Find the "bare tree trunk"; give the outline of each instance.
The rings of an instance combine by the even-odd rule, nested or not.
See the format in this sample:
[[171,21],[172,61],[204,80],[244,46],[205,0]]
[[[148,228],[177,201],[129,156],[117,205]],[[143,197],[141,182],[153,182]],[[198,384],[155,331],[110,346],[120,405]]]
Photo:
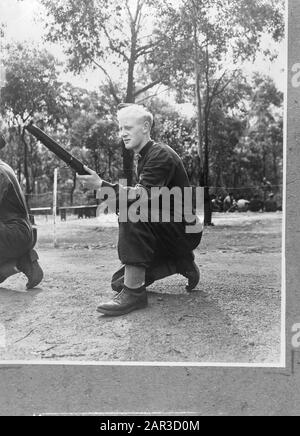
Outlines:
[[[124,177],[127,181],[128,186],[132,186],[133,182],[133,162],[134,158],[132,150],[127,150],[123,142],[122,141],[123,153],[123,167]],[[128,83],[126,99],[126,103],[135,103],[134,92],[134,62],[131,58],[129,65],[128,74]]]
[[235,189],[238,188],[239,184],[239,171],[237,167],[235,166],[234,170],[233,185],[233,186]]
[[[132,186],[133,182],[133,159],[134,159],[132,151],[126,149],[126,148],[122,140],[123,167],[124,177],[127,181],[128,186]],[[131,60],[129,64],[128,77],[128,83],[126,99],[126,103],[134,103],[135,99],[134,98],[134,62]]]
[[[131,51],[130,58],[128,64],[128,75],[127,84],[126,103],[135,103],[135,89],[134,74],[137,56],[137,42],[138,32],[137,25],[138,17],[140,13],[140,6],[138,3],[135,19],[130,15],[131,23]],[[127,149],[122,141],[123,161],[123,167],[124,177],[127,181],[128,186],[132,186],[133,182],[133,161],[134,159],[133,152]]]
[[216,187],[222,186],[221,185],[222,181],[221,179],[222,169],[219,162],[220,162],[220,157],[218,154],[217,159],[216,172]]
[[209,184],[210,180],[209,173],[209,129],[210,107],[210,91],[209,70],[210,66],[209,63],[208,42],[206,45],[206,91],[206,101],[204,113],[205,120],[204,121],[204,180],[205,192],[204,196],[205,202],[204,207],[205,213],[205,217],[204,221],[205,225],[210,226],[212,225],[212,207],[210,195],[209,190]]
[[209,189],[209,181],[210,183],[209,176],[209,130],[208,126],[209,120],[209,116],[206,112],[205,116],[206,118],[205,123],[205,127],[204,150],[204,186],[205,192],[204,196],[205,202],[204,207],[205,205],[205,225],[210,226],[212,225],[212,207]]
[[204,162],[203,153],[203,126],[202,107],[201,84],[201,75],[199,71],[199,64],[200,64],[198,43],[197,34],[197,23],[193,21],[194,31],[194,44],[195,56],[194,60],[195,74],[195,91],[197,111],[197,124],[198,144],[199,166],[199,178],[200,186],[204,186],[204,170],[203,166]]
[[[205,212],[204,223],[206,225],[212,225],[212,210],[209,192],[208,179],[209,164],[208,147],[208,135],[207,120],[203,120],[201,88],[201,75],[199,70],[200,66],[200,61],[199,46],[197,34],[197,23],[194,19],[193,23],[194,43],[194,56],[195,78],[195,88],[197,111],[198,114],[197,119],[198,141],[199,165],[200,163],[199,174],[199,178],[200,186],[204,186],[204,208]],[[204,140],[203,139],[203,124],[205,125]],[[207,107],[209,95],[208,94],[205,110]],[[207,109],[204,112],[206,119],[207,117]],[[204,143],[204,151],[203,148],[203,141]]]
[[263,178],[265,178],[267,174],[266,161],[267,152],[266,151],[265,145],[263,142],[263,160],[262,162],[263,166],[262,170],[263,174]]
[[279,179],[278,175],[277,158],[276,148],[276,144],[274,144],[273,147],[273,166],[274,184],[276,185],[276,189],[278,189]]

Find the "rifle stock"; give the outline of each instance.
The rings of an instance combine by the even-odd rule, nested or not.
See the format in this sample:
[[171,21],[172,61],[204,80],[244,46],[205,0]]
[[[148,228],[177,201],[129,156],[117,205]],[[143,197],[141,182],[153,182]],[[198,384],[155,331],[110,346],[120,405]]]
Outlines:
[[32,123],[31,123],[24,128],[45,146],[60,159],[80,175],[90,175],[84,168],[84,164],[67,151],[57,143],[54,139],[50,137],[43,131]]

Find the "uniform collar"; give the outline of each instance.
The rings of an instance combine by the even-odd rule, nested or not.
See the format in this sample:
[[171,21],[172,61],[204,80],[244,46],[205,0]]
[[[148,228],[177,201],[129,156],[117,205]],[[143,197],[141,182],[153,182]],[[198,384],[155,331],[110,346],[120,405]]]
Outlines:
[[144,157],[145,157],[145,156],[151,147],[153,146],[154,142],[155,141],[150,140],[142,149],[139,153],[136,153],[136,157],[138,160]]

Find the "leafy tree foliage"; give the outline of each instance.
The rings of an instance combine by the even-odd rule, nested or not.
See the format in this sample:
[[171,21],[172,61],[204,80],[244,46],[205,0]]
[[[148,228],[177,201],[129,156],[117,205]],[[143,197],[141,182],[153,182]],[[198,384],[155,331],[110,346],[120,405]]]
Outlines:
[[179,9],[175,8],[171,1],[166,0],[160,28],[156,30],[157,38],[162,40],[162,48],[159,53],[150,55],[147,65],[157,74],[157,70],[176,90],[180,101],[191,97],[191,91],[194,92],[194,99],[197,109],[198,148],[200,167],[200,184],[206,187],[206,222],[210,225],[210,204],[208,192],[210,181],[210,136],[209,132],[214,101],[220,96],[240,72],[224,68],[224,63],[230,59],[232,64],[250,59],[254,60],[260,49],[263,35],[270,34],[276,41],[283,36],[283,3],[270,0],[254,0],[250,2],[245,0],[183,0]]
[[[142,74],[146,56],[157,51],[159,47],[159,40],[153,38],[151,31],[149,36],[149,23],[153,17],[159,13],[159,9],[154,7],[155,2],[150,0],[137,0],[133,2],[129,0],[83,0],[75,2],[71,0],[41,0],[47,11],[47,19],[46,26],[48,31],[47,38],[53,42],[62,42],[69,59],[69,67],[73,72],[80,73],[88,67],[96,68],[107,80],[107,84],[111,97],[115,103],[125,102],[132,103],[140,96],[161,82],[161,78]],[[124,175],[128,180],[128,184],[132,183],[132,154],[123,148],[123,156]],[[117,75],[112,73],[118,71]]]
[[9,142],[14,143],[16,164],[20,178],[22,172],[25,179],[26,193],[30,194],[34,188],[32,184],[39,173],[42,166],[38,158],[39,154],[32,137],[26,141],[24,128],[25,124],[31,119],[40,117],[49,123],[53,123],[57,122],[62,114],[62,107],[60,99],[60,90],[61,84],[58,80],[57,65],[55,58],[44,50],[33,48],[28,45],[19,43],[21,44],[11,45],[7,47],[8,54],[4,61],[6,72],[6,83],[1,93],[1,114],[5,119],[10,138]]
[[[63,168],[61,162],[30,136],[24,134],[24,126],[31,118],[60,143],[109,181],[124,176],[124,168],[133,182],[131,159],[122,154],[115,116],[118,103],[123,100],[128,102],[143,101],[155,115],[154,139],[162,141],[174,148],[182,158],[192,183],[225,188],[235,187],[242,196],[251,195],[244,187],[259,186],[264,176],[275,186],[280,185],[282,177],[282,95],[268,77],[257,74],[251,80],[243,77],[242,70],[237,67],[243,59],[253,59],[262,49],[260,45],[263,36],[267,33],[277,40],[282,36],[281,2],[266,0],[249,2],[212,0],[206,1],[182,0],[181,7],[175,8],[173,2],[149,0],[132,2],[107,0],[81,1],[42,0],[48,12],[48,39],[63,43],[69,59],[69,69],[78,73],[94,65],[106,80],[96,93],[60,82],[58,62],[46,51],[22,43],[10,46],[5,61],[7,72],[7,82],[2,94],[0,128],[7,133],[8,147],[0,153],[16,170],[20,181],[24,182],[27,194],[42,194],[52,189],[54,167],[60,167],[60,188],[66,194],[60,201],[72,203],[79,193],[73,173]],[[150,95],[151,90],[159,82],[175,91],[178,102],[194,102],[197,116],[191,118],[186,117],[169,103]],[[231,58],[231,68],[223,68]]]

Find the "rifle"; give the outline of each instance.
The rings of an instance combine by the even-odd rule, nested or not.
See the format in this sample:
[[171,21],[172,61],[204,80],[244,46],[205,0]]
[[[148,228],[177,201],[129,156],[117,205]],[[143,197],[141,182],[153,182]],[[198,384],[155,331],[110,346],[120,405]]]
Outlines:
[[82,175],[90,175],[84,168],[84,164],[67,151],[62,147],[53,139],[40,129],[31,122],[31,123],[24,128],[30,133],[45,146],[60,159],[66,163],[70,167],[75,170],[77,174]]

